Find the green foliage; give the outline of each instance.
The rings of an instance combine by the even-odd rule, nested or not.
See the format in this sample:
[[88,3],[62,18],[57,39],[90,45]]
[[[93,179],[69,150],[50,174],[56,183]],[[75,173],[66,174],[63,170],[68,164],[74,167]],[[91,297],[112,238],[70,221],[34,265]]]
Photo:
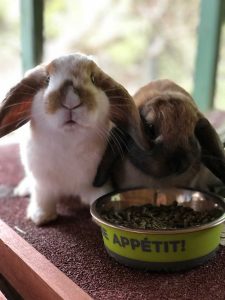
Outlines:
[[45,3],[45,24],[47,21],[48,26],[45,26],[45,33],[48,38],[57,38],[57,37],[60,33],[60,24],[64,21],[62,16],[64,16],[66,12],[66,1],[57,0],[51,1],[53,0],[46,0]]
[[[52,57],[59,54],[77,51],[83,52],[97,56],[103,68],[123,84],[128,87],[138,87],[153,79],[162,78],[170,78],[191,92],[193,84],[193,76],[195,65],[196,45],[200,0],[190,0],[186,1],[176,0],[97,0],[93,1],[87,0],[78,1],[74,0],[45,0],[45,24],[44,28],[45,44],[45,49],[48,49],[48,55]],[[19,56],[20,52],[19,11],[19,0],[0,0],[0,39],[1,45],[0,54],[4,53],[3,57],[5,61],[14,59],[15,53]],[[216,98],[217,106],[225,105],[225,87],[224,83],[225,77],[225,34],[223,29],[219,67],[217,79],[218,87]]]
[[0,3],[0,42],[1,46],[0,50],[0,54],[3,65],[4,63],[5,65],[6,61],[10,55],[14,56],[17,52],[19,48],[20,43],[19,26],[19,20],[16,16],[18,15],[18,12],[12,12],[10,8],[13,4],[15,6],[13,7],[18,7],[18,2],[16,3],[12,0],[1,0]]
[[146,42],[144,37],[140,35],[135,39],[131,36],[129,36],[123,39],[117,43],[111,45],[108,50],[109,55],[112,57],[113,61],[118,64],[122,67],[128,67],[135,62],[140,60],[140,56],[142,56],[145,51],[146,47]]

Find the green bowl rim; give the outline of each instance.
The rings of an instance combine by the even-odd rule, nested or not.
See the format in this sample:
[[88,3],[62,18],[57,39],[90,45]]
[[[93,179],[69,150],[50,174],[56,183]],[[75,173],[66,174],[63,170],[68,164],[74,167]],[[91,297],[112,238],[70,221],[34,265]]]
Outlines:
[[194,191],[202,193],[210,196],[217,199],[224,211],[223,215],[214,221],[203,225],[181,229],[169,229],[153,230],[135,229],[113,224],[101,218],[96,208],[97,203],[104,200],[104,198],[124,192],[133,190],[144,189],[151,189],[155,187],[137,187],[139,188],[124,189],[116,191],[111,192],[102,196],[97,199],[92,203],[90,208],[90,212],[94,221],[99,225],[105,225],[114,229],[123,231],[136,233],[141,234],[152,234],[156,235],[165,234],[165,235],[170,234],[177,234],[188,233],[205,230],[217,226],[225,221],[225,200],[223,197],[213,193],[204,191],[197,189],[183,187],[163,188],[158,189],[165,190],[172,189],[179,190]]

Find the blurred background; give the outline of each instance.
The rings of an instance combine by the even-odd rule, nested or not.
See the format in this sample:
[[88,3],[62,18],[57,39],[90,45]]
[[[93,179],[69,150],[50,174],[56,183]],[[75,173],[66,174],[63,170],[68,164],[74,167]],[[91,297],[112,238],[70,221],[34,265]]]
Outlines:
[[[132,95],[140,87],[154,79],[167,78],[172,79],[192,94],[194,83],[194,76],[196,61],[197,42],[200,13],[200,0],[137,0],[98,0],[92,1],[84,0],[80,1],[70,0],[44,0],[44,54],[42,60],[47,61],[61,55],[77,51],[93,55],[102,69],[126,87]],[[21,47],[20,4],[20,0],[0,0],[0,79],[0,96],[2,100],[5,94],[23,75],[21,56],[22,52]],[[216,90],[214,103],[215,108],[225,109],[225,31],[223,26],[221,35],[220,52],[216,81]]]

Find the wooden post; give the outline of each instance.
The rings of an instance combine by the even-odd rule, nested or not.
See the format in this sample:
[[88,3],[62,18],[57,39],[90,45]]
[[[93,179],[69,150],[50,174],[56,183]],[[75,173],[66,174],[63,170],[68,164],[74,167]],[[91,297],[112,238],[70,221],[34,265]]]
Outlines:
[[20,0],[21,30],[22,54],[22,62],[23,72],[39,64],[42,58],[43,50],[43,22],[44,0]]
[[212,108],[214,98],[217,67],[219,52],[220,39],[222,23],[224,5],[223,0],[201,0],[201,4],[200,21],[198,33],[198,45],[195,68],[194,85],[193,97],[201,110],[205,111]]

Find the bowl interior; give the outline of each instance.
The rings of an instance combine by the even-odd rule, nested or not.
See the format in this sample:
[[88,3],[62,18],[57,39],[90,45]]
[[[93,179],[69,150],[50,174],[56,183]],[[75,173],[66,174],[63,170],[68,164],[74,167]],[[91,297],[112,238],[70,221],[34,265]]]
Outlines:
[[100,198],[96,201],[92,210],[92,214],[96,216],[101,219],[101,212],[110,210],[119,211],[125,208],[132,206],[139,206],[147,204],[151,204],[156,206],[165,205],[170,205],[175,202],[179,205],[192,208],[195,211],[209,211],[215,209],[220,209],[222,213],[220,218],[224,218],[225,207],[225,203],[222,198],[210,193],[206,193],[194,190],[188,189],[182,189],[178,188],[166,189],[142,188],[140,189],[136,189],[124,191],[107,195]]

